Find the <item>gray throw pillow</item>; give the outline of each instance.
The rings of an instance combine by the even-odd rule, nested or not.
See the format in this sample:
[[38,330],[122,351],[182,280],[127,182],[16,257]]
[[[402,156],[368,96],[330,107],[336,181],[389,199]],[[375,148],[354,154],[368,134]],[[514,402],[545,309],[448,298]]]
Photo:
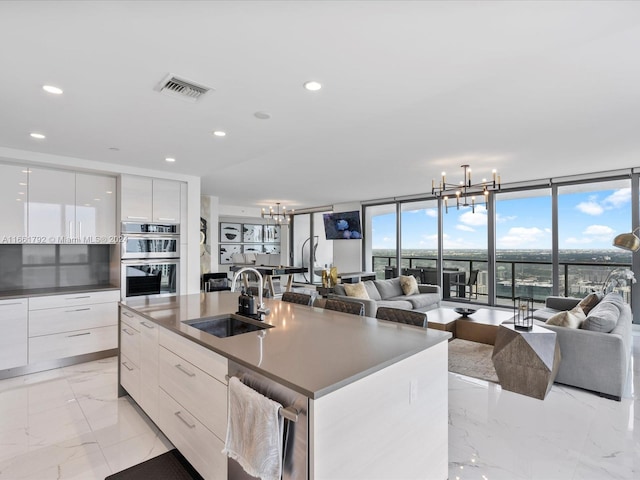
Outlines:
[[382,299],[387,299],[395,297],[404,295],[401,287],[399,278],[392,278],[394,279],[380,280],[375,280],[374,283]]
[[382,299],[373,281],[369,280],[364,282],[364,285],[370,299],[378,301]]
[[625,302],[623,298],[619,293],[615,292],[611,292],[606,295],[605,296],[601,301],[601,302],[608,303],[615,305],[621,312],[624,307],[625,303]]
[[607,333],[611,332],[616,327],[620,314],[620,309],[613,303],[602,300],[596,307],[594,307],[580,327],[583,329],[598,332]]

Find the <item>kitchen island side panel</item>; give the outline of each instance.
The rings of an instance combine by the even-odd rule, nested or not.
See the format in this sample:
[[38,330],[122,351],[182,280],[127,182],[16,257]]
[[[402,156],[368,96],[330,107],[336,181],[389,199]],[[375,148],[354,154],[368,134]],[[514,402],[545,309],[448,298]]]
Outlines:
[[447,342],[442,342],[318,399],[310,401],[309,419],[310,427],[310,480],[361,479],[446,479],[448,475],[448,411]]

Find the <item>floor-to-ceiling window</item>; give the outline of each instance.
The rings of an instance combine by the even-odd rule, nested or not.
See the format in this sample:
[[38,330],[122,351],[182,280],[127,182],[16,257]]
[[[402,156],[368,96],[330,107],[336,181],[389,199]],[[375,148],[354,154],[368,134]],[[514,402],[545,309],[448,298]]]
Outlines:
[[552,200],[550,188],[537,189],[496,194],[496,213],[495,230],[496,258],[495,283],[496,303],[500,305],[511,305],[515,297],[532,297],[535,302],[542,303],[546,297],[552,294],[553,286],[552,243]]
[[435,269],[438,255],[438,209],[436,199],[416,202],[406,202],[401,205],[401,248],[402,268],[410,270],[424,268]]
[[[558,187],[558,224],[559,294],[567,296],[582,296],[594,290],[602,290],[609,275],[615,268],[622,272],[631,267],[632,257],[631,252],[612,247],[613,238],[618,234],[631,231],[631,183],[629,179],[561,186]],[[631,283],[622,278],[615,278],[615,286],[610,283],[606,286],[617,290],[628,300],[630,296]]]
[[396,203],[390,204],[368,206],[365,211],[365,217],[366,225],[369,226],[369,233],[371,242],[372,264],[372,268],[378,278],[388,278],[397,276],[397,224]]
[[[474,294],[472,300],[485,303],[488,299],[488,253],[487,249],[488,241],[488,230],[487,226],[488,212],[481,194],[477,202],[475,198],[468,197],[466,207],[461,199],[459,209],[455,201],[449,201],[448,207],[443,214],[443,277],[442,284],[445,299],[449,296],[453,299],[469,295],[471,288],[466,289],[451,285],[457,282],[468,280],[473,270],[477,276],[476,285],[472,287]],[[471,206],[472,200],[475,205]],[[453,272],[463,272],[458,274]]]

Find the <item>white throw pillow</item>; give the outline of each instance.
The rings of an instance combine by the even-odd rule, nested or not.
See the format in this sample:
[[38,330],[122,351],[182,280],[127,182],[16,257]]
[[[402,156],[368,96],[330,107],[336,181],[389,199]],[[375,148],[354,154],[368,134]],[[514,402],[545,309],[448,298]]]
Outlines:
[[368,299],[370,298],[363,282],[359,282],[354,284],[344,283],[343,286],[345,290],[346,295],[350,297],[358,298],[363,299]]
[[549,325],[561,326],[575,329],[579,328],[586,317],[581,307],[579,305],[568,311],[559,312],[548,319],[545,323]]
[[400,283],[403,293],[408,296],[420,293],[418,286],[416,278],[412,275],[406,276],[400,275]]

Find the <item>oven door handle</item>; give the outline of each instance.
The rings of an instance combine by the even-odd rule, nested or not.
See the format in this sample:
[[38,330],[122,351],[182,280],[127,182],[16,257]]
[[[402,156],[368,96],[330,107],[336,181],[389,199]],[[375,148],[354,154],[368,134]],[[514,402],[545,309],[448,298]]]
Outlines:
[[149,259],[124,259],[120,261],[123,266],[130,265],[152,265],[175,264],[179,264],[180,260],[177,258],[171,258],[163,257],[165,258]]

